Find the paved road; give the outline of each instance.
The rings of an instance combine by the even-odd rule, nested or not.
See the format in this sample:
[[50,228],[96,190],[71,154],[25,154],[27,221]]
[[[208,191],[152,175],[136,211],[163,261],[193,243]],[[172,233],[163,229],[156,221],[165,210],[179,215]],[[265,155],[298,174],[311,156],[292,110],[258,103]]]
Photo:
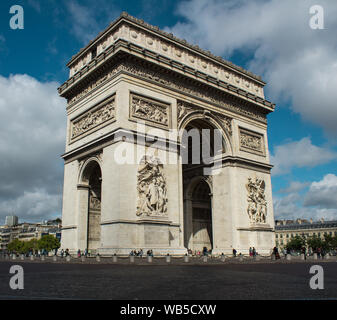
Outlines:
[[[185,265],[181,264],[167,265],[153,265],[145,264],[131,265],[126,263],[116,264],[106,264],[56,263],[44,262],[34,263],[17,261],[0,261],[0,299],[107,299],[148,300],[175,299],[179,300],[194,299],[204,300],[219,299],[337,299],[337,262],[326,262],[320,261],[304,263],[258,263],[214,264],[209,265],[201,264]],[[9,270],[13,264],[21,265],[24,270],[24,290],[10,290],[9,285],[10,275]],[[318,264],[324,267],[324,290],[312,290],[309,286],[309,281],[312,276],[309,272],[310,266],[314,264]]]

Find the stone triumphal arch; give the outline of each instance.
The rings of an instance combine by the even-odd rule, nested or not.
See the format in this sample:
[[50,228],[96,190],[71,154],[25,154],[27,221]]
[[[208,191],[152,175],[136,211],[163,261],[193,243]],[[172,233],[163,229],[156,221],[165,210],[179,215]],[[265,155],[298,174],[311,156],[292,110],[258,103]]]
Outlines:
[[64,177],[62,248],[73,251],[88,249],[101,254],[127,254],[134,249],[152,249],[155,254],[185,254],[187,249],[200,250],[205,246],[216,254],[231,253],[234,247],[238,252],[246,253],[253,246],[261,253],[268,252],[274,245],[274,226],[269,156],[267,138],[267,116],[276,106],[265,99],[263,88],[265,84],[259,77],[231,63],[124,13],[69,61],[70,77],[59,89],[60,95],[67,99],[67,130]]

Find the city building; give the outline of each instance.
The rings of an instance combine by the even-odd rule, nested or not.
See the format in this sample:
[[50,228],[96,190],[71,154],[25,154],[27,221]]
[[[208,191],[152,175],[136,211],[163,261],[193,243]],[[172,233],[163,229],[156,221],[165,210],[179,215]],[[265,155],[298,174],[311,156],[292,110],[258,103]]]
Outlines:
[[314,222],[311,218],[309,221],[304,219],[299,219],[295,220],[275,220],[275,236],[276,246],[283,248],[293,237],[298,236],[306,238],[316,236],[324,240],[324,235],[337,236],[337,220],[331,221],[324,221],[324,219]]
[[5,222],[5,226],[6,225],[10,227],[18,225],[18,217],[16,216],[6,216]]
[[29,241],[33,239],[39,240],[42,236],[50,234],[53,235],[61,241],[61,222],[51,220],[46,222],[40,223],[23,223],[12,226],[5,225],[0,227],[0,250],[6,250],[9,243],[16,239],[23,241]]
[[[234,249],[247,255],[249,247],[255,247],[260,254],[268,253],[275,243],[273,206],[267,131],[267,115],[275,110],[275,105],[264,98],[264,83],[259,77],[225,60],[127,14],[123,14],[68,62],[69,78],[59,89],[60,96],[67,99],[67,130],[64,171],[62,249],[69,248],[71,252],[87,249],[102,255],[125,254],[136,248],[153,249],[154,254],[184,255],[189,248],[193,251],[206,248],[216,254],[231,254]],[[196,152],[196,157],[189,156]]]

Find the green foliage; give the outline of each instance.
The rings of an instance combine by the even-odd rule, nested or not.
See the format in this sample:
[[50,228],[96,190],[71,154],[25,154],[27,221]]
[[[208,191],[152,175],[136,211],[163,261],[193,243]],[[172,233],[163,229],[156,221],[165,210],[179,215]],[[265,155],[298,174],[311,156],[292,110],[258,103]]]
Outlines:
[[21,253],[23,249],[25,244],[24,243],[24,242],[17,239],[14,239],[13,241],[8,244],[7,249],[12,252],[14,252]]
[[308,239],[307,240],[307,245],[314,251],[315,251],[319,248],[327,249],[327,243],[323,240],[315,235]]
[[38,248],[41,250],[45,249],[48,252],[59,248],[60,247],[60,243],[58,239],[52,235],[44,235],[38,242]]
[[299,236],[296,236],[293,238],[287,243],[286,248],[291,250],[300,251],[306,244],[305,239]]
[[60,243],[58,239],[55,237],[51,235],[44,235],[40,240],[34,239],[33,239],[29,241],[21,241],[17,239],[15,239],[10,243],[8,245],[8,250],[12,252],[16,252],[22,254],[29,253],[30,251],[34,251],[39,249],[42,250],[44,249],[49,252],[60,247]]

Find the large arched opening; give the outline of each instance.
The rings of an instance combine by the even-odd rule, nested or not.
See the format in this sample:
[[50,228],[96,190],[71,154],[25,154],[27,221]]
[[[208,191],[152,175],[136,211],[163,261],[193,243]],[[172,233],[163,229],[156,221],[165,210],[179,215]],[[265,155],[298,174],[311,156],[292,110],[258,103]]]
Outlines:
[[88,194],[87,199],[88,203],[87,226],[87,250],[96,250],[100,247],[101,233],[101,196],[102,174],[100,166],[97,161],[93,160],[87,163],[84,168],[82,176],[82,184],[86,185],[88,189]]
[[225,142],[223,138],[223,131],[216,126],[212,121],[205,120],[205,117],[193,118],[185,125],[185,129],[181,135],[181,147],[183,183],[184,207],[184,246],[193,251],[202,251],[205,246],[209,250],[213,250],[214,238],[213,240],[212,197],[212,168],[214,168],[215,160],[225,152]]

